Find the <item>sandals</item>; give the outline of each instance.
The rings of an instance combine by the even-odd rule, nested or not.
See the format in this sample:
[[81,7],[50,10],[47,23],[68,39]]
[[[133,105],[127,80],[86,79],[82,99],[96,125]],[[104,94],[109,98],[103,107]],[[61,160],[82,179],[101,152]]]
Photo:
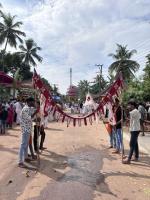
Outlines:
[[29,162],[33,161],[29,158],[25,158],[25,162],[29,163]]
[[114,151],[113,150],[112,154],[120,154],[120,151],[118,150]]
[[25,167],[24,163],[18,163],[18,167],[22,168],[26,168]]
[[121,162],[124,164],[130,164],[130,160],[125,160]]

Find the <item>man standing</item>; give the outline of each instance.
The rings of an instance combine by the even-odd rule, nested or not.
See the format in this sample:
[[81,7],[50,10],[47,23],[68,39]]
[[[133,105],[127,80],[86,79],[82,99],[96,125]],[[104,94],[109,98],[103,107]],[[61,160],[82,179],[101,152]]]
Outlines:
[[32,116],[32,111],[31,107],[34,107],[34,99],[31,97],[30,97],[26,100],[26,104],[22,110],[20,117],[21,115],[21,124],[20,122],[22,133],[22,140],[20,148],[19,157],[19,161],[18,166],[20,167],[24,167],[24,161],[27,161],[28,153],[28,148],[29,140],[32,130],[32,117],[35,115],[36,111]]
[[138,139],[138,138],[140,131],[140,121],[141,115],[137,108],[136,108],[137,106],[135,102],[133,101],[132,101],[128,103],[129,107],[130,111],[131,109],[130,116],[130,131],[131,135],[130,142],[130,149],[129,154],[127,160],[125,160],[124,159],[123,164],[130,164],[131,159],[134,151],[135,153],[135,157],[134,161],[137,161],[139,157]]
[[114,127],[114,131],[116,132],[116,150],[112,153],[116,153],[119,154],[122,148],[122,109],[120,105],[119,100],[117,97],[115,100],[115,108],[114,112],[115,116],[116,124]]

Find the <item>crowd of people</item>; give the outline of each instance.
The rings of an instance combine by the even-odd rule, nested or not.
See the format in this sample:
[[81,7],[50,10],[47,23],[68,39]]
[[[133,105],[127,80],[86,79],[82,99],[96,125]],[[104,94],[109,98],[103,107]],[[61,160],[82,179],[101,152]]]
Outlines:
[[24,103],[19,102],[21,101],[11,100],[13,101],[5,102],[0,103],[0,134],[5,134],[6,132],[6,128],[12,128],[15,123],[19,125],[20,123],[20,113],[24,105]]

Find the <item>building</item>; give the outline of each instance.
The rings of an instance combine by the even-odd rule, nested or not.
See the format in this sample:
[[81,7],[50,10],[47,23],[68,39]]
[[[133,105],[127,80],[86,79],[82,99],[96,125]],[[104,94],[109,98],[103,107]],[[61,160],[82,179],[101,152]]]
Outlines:
[[75,100],[78,96],[78,88],[72,84],[72,68],[70,68],[70,85],[68,89],[67,90],[67,97],[68,95],[71,99],[75,98]]

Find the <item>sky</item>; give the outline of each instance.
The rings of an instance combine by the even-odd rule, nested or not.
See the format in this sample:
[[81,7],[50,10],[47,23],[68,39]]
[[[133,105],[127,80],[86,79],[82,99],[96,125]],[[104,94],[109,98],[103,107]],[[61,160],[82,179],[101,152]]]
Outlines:
[[37,72],[47,79],[52,84],[57,84],[61,93],[65,94],[69,85],[69,68],[71,67],[73,71],[73,84],[77,85],[80,80],[87,80],[92,82],[98,71],[96,64],[103,64],[103,74],[106,78],[108,74],[108,68],[113,61],[111,57],[107,55],[111,53],[115,53],[117,43],[124,45],[128,45],[128,50],[137,49],[137,54],[132,58],[141,64],[140,71],[135,75],[140,75],[145,64],[145,57],[150,51],[150,0],[81,0],[1,0],[4,11],[9,12],[13,15],[17,15],[16,19],[23,22],[22,30],[26,32],[27,38],[33,38],[35,41],[42,49],[42,51],[38,53],[43,57],[43,62],[38,64],[37,68]]

